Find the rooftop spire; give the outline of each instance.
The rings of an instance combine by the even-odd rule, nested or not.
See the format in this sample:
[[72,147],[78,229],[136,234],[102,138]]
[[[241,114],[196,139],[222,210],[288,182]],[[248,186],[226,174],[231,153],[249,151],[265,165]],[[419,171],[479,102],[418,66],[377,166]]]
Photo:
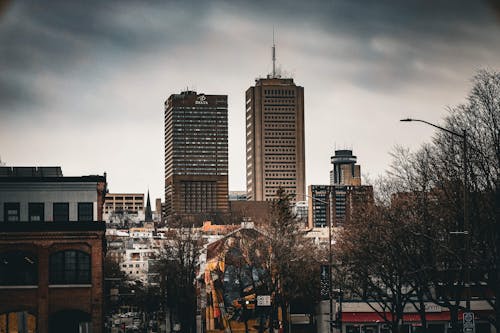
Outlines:
[[273,38],[272,55],[273,68],[272,77],[275,78],[276,76],[276,60],[275,43],[275,30],[273,25]]
[[145,213],[145,222],[151,222],[153,220],[152,217],[152,213],[150,201],[149,188],[148,190],[147,197],[147,201]]

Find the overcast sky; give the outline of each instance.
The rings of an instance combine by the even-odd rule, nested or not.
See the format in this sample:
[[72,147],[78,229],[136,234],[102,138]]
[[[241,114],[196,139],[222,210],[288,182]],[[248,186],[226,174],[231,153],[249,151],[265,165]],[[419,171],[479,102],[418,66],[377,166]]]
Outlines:
[[391,150],[398,144],[414,147],[431,139],[434,130],[417,123],[400,123],[399,119],[410,116],[440,123],[447,107],[463,103],[471,86],[471,78],[479,68],[500,70],[500,18],[498,1],[355,0],[307,1],[112,1],[19,1],[0,4],[0,157],[8,166],[61,165],[65,175],[107,174],[110,192],[145,192],[150,189],[152,197],[164,197],[163,105],[166,98],[187,88],[208,94],[228,94],[229,104],[229,190],[245,190],[245,90],[272,70],[271,51],[273,25],[276,32],[277,61],[283,75],[293,77],[297,85],[303,86],[305,96],[306,184],[328,184],[331,157],[335,149],[352,148],[365,175],[375,178],[389,167]]

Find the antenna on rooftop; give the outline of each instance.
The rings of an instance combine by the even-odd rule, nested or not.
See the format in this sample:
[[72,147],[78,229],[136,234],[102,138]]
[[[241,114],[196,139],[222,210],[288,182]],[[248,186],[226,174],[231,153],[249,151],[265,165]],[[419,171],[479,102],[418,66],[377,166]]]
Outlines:
[[272,77],[275,78],[276,76],[276,65],[275,67],[276,60],[275,43],[275,29],[273,25],[273,39],[272,54],[273,68],[273,72]]

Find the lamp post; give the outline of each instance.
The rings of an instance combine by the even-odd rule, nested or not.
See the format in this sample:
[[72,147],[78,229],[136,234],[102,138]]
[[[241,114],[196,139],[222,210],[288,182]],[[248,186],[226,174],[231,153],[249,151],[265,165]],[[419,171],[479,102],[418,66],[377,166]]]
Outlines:
[[464,234],[465,238],[465,256],[464,260],[466,265],[464,277],[466,304],[466,309],[468,313],[470,310],[470,282],[469,251],[470,244],[469,219],[467,207],[468,199],[468,191],[467,184],[468,180],[467,175],[468,155],[467,154],[467,133],[465,129],[462,130],[462,133],[458,133],[434,124],[424,120],[408,118],[406,119],[401,119],[400,122],[420,122],[431,126],[455,136],[462,138],[463,168],[463,231],[454,233]]
[[[330,197],[331,193],[327,186],[325,191],[326,201],[317,198],[306,194],[301,194],[302,196],[310,198],[312,200],[325,204],[326,212],[325,216],[327,224],[328,230],[328,240],[329,244],[328,249],[328,270],[329,278],[328,282],[329,290],[329,332],[333,333],[333,324],[334,320],[333,313],[333,301],[332,272],[332,268],[333,264],[332,257],[332,227],[330,209]],[[342,328],[343,327],[339,326],[340,332],[342,332]]]

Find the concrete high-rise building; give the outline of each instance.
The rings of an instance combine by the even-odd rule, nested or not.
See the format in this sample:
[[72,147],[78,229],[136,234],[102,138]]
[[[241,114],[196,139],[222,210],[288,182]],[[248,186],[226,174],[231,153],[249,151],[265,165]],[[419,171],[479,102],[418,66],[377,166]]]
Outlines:
[[283,188],[287,194],[305,194],[305,155],[304,132],[304,89],[294,83],[293,78],[281,78],[274,73],[266,78],[257,79],[255,86],[250,87],[246,92],[246,159],[247,199],[253,201],[268,201],[276,198],[276,193],[279,188]]
[[165,103],[164,119],[165,123],[165,213],[167,217],[174,215],[197,215],[209,213],[228,212],[228,118],[227,95],[212,95],[198,94],[192,90],[170,96]]

